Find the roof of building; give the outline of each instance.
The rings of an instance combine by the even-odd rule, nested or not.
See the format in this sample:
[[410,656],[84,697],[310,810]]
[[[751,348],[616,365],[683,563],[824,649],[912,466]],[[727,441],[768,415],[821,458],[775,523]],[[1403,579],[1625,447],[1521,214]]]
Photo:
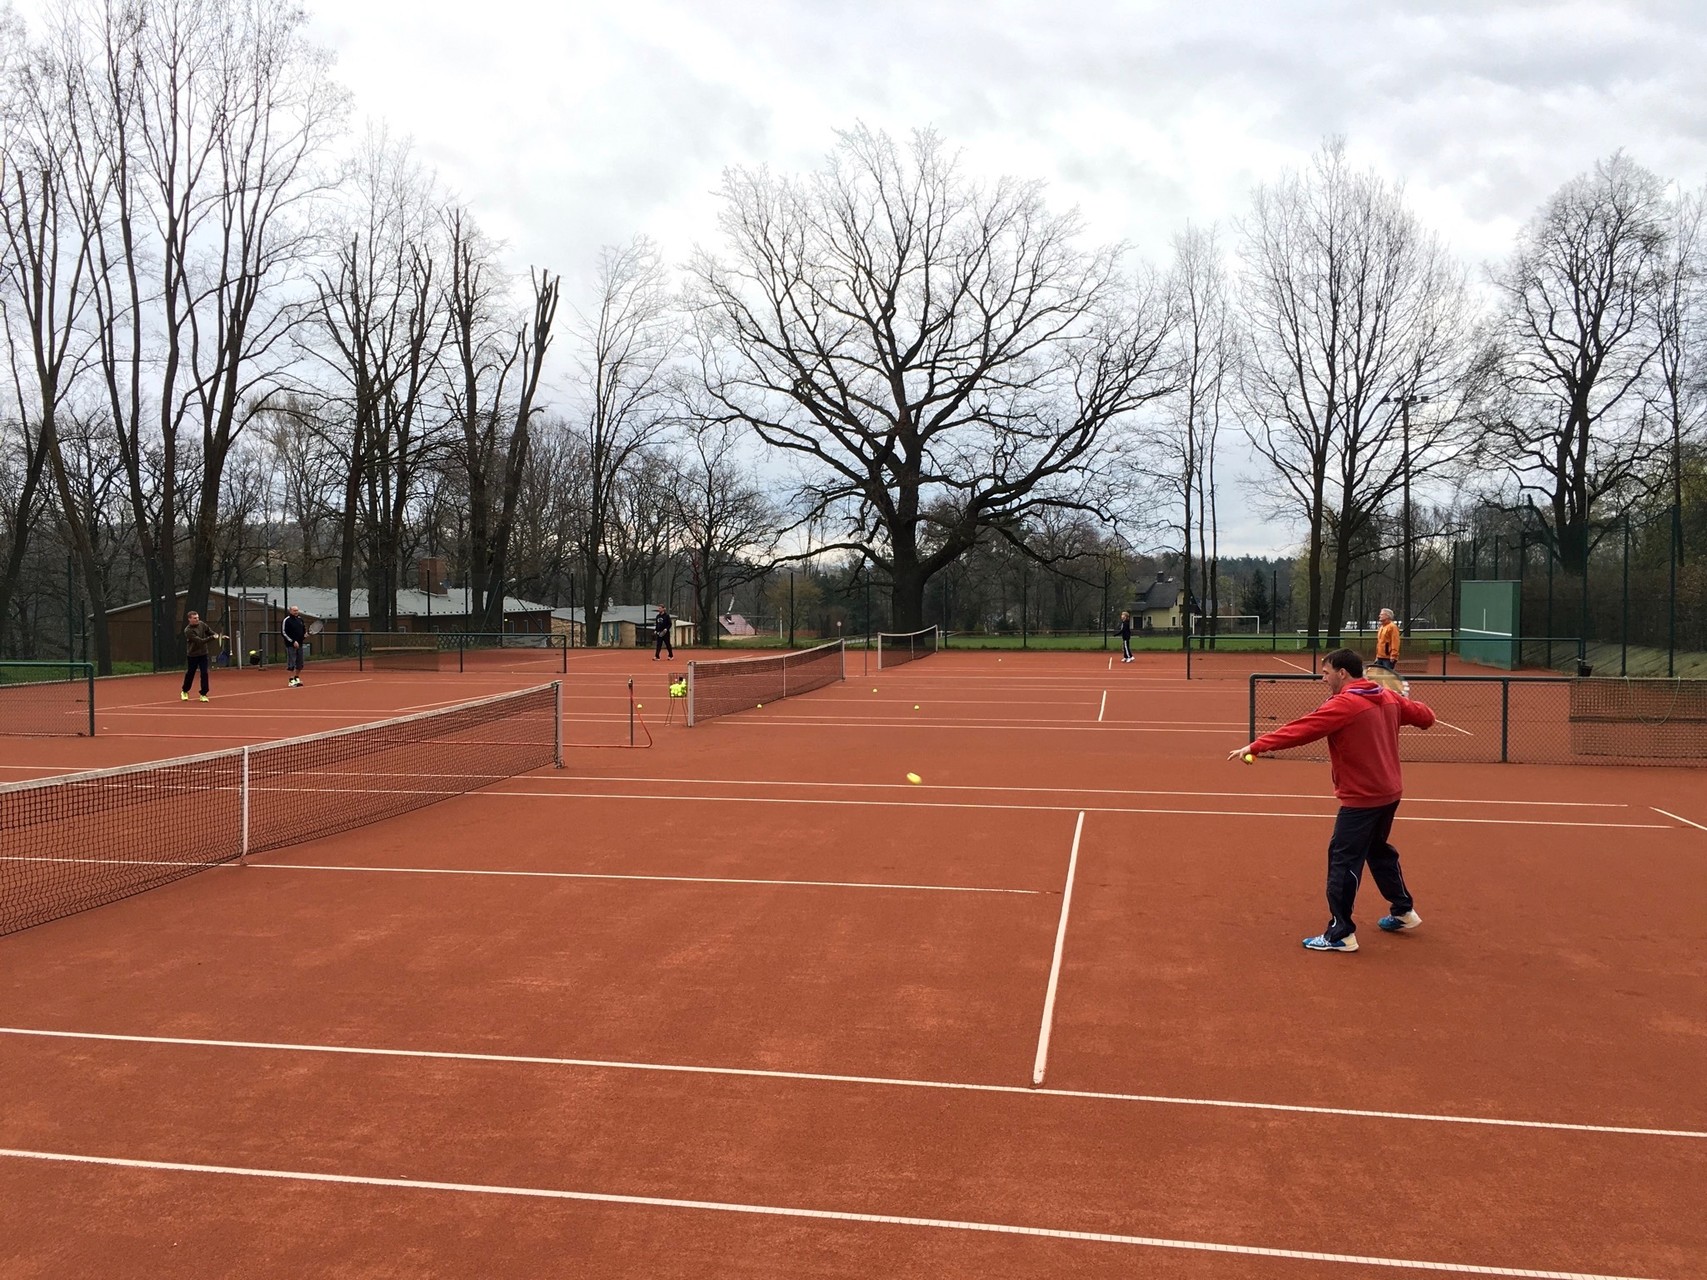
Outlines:
[[[1163,575],[1158,575],[1157,579],[1136,596],[1135,610],[1144,612],[1173,609],[1178,605],[1182,583]],[[1194,612],[1198,612],[1198,606],[1194,600],[1187,606]]]
[[[410,618],[434,615],[463,616],[467,613],[460,593],[444,596],[431,596],[414,588],[396,592],[396,616]],[[304,586],[288,590],[288,604],[297,607],[305,617],[330,621],[338,618],[338,594],[336,589]],[[258,586],[232,590],[231,601],[246,599],[286,608],[286,589],[276,586]],[[503,607],[504,614],[553,612],[548,605],[506,595]],[[352,589],[350,615],[352,619],[370,617],[366,588]],[[226,599],[223,587],[210,590],[210,598]],[[148,605],[144,599],[116,608],[129,608]],[[181,599],[188,593],[180,590],[177,594]]]
[[[651,625],[659,606],[655,604],[639,605],[609,605],[601,613],[602,623],[617,622]],[[551,610],[552,616],[557,619],[580,623],[584,622],[584,610],[580,608],[565,607]]]

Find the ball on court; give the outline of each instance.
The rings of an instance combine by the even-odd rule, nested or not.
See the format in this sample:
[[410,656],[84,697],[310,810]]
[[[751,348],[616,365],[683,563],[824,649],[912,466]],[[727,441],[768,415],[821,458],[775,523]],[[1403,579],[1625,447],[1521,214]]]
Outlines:
[[915,710],[919,710],[920,708],[919,704],[915,704],[914,708]]
[[908,782],[912,784],[917,785],[922,782],[921,776],[915,773],[909,772],[906,776]]
[[758,703],[760,704],[756,704],[757,708],[758,709],[762,709],[763,705],[762,703]]
[[1251,753],[1245,753],[1242,757],[1243,762],[1247,764],[1254,764],[1255,760],[1255,756]]

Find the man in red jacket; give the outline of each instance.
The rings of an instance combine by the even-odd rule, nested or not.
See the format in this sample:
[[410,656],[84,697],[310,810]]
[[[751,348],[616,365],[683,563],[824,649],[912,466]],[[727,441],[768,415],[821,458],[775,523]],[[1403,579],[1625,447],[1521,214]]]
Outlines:
[[1358,950],[1352,911],[1364,864],[1368,865],[1382,894],[1391,903],[1391,913],[1377,921],[1383,932],[1412,930],[1422,923],[1402,874],[1398,852],[1387,840],[1403,793],[1397,733],[1401,724],[1427,729],[1436,721],[1430,708],[1364,679],[1361,656],[1343,647],[1326,655],[1324,674],[1331,696],[1314,711],[1260,737],[1231,753],[1232,760],[1302,745],[1327,737],[1334,791],[1341,804],[1328,850],[1327,898],[1332,920],[1323,933],[1303,940],[1303,946],[1311,950],[1349,953]]

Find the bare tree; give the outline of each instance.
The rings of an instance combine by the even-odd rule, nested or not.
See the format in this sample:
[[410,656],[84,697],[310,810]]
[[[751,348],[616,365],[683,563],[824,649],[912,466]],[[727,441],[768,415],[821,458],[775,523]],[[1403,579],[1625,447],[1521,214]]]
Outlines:
[[679,523],[693,593],[700,644],[714,645],[719,635],[720,592],[751,579],[772,559],[782,523],[779,511],[754,478],[755,468],[740,452],[741,427],[721,418],[689,415],[686,420],[684,446],[677,461],[672,492],[672,510]]
[[489,631],[501,630],[508,569],[509,544],[527,461],[536,398],[558,306],[560,278],[544,270],[532,275],[532,316],[512,329],[507,326],[501,285],[484,240],[467,211],[459,207],[445,213],[450,271],[444,296],[449,316],[449,344],[454,362],[446,399],[460,432],[459,453],[468,488],[467,562],[471,595],[471,626]]
[[1561,187],[1524,231],[1509,264],[1494,280],[1500,303],[1489,358],[1499,382],[1487,414],[1506,469],[1567,572],[1583,574],[1595,535],[1594,512],[1604,499],[1626,496],[1647,483],[1652,462],[1669,444],[1658,415],[1648,412],[1641,393],[1661,343],[1655,305],[1667,244],[1667,213],[1664,188],[1655,176],[1619,152]]
[[[283,339],[301,314],[291,298],[312,240],[307,205],[323,187],[316,160],[343,116],[344,99],[328,76],[328,57],[305,39],[306,15],[294,5],[267,6],[256,0],[152,0],[147,4],[68,3],[59,28],[78,52],[82,109],[74,128],[79,180],[91,211],[95,246],[95,343],[120,456],[127,466],[131,502],[156,607],[169,608],[179,585],[178,540],[188,535],[190,603],[204,602],[212,577],[223,461],[246,423],[278,392],[289,355]],[[153,469],[159,487],[144,484]]]
[[[59,435],[85,341],[78,326],[88,301],[89,243],[70,156],[72,99],[67,68],[51,47],[14,45],[0,70],[0,329],[7,342],[8,389],[21,446],[22,468],[15,504],[6,510],[7,548],[0,574],[0,651],[5,644],[10,605],[28,549],[30,530],[43,502],[43,478],[51,479],[58,494],[61,518],[98,611],[105,613],[93,548],[72,493]],[[111,671],[104,626],[99,629],[97,650],[103,671]],[[7,15],[0,14],[0,37],[16,34],[5,30]]]
[[1104,428],[1167,389],[1159,357],[1167,312],[1153,291],[1123,277],[1119,249],[1078,250],[1079,219],[1048,213],[1038,184],[1004,179],[985,189],[962,176],[934,134],[920,133],[905,156],[888,137],[862,128],[843,134],[827,168],[802,180],[737,169],[725,175],[721,219],[729,260],[702,251],[694,260],[705,384],[727,420],[744,423],[798,465],[801,523],[832,525],[840,539],[815,550],[856,549],[890,572],[895,626],[920,626],[926,583],[986,535],[1016,528],[1039,506],[1097,504]]
[[317,417],[333,428],[328,442],[344,460],[337,585],[340,630],[348,630],[359,541],[365,554],[370,625],[379,631],[393,628],[406,520],[418,473],[440,447],[436,406],[441,405],[439,360],[447,335],[447,313],[434,275],[445,248],[434,214],[432,181],[413,160],[408,144],[394,144],[381,132],[367,136],[356,158],[331,262],[316,272],[313,320],[302,340],[332,377],[328,409]]
[[[1215,566],[1219,555],[1216,468],[1222,420],[1236,373],[1237,339],[1230,307],[1227,274],[1217,230],[1190,227],[1174,241],[1175,258],[1169,286],[1178,322],[1168,352],[1176,368],[1177,393],[1170,398],[1153,444],[1167,463],[1158,478],[1161,490],[1180,513],[1179,534],[1183,550],[1182,577],[1188,597],[1192,590],[1194,539],[1200,580],[1196,597],[1214,621],[1219,605]],[[1190,618],[1189,602],[1182,602],[1182,618]]]
[[1243,233],[1240,299],[1247,339],[1242,381],[1252,424],[1245,433],[1270,470],[1259,487],[1273,514],[1296,517],[1307,528],[1308,628],[1314,638],[1323,620],[1323,560],[1333,550],[1333,574],[1325,604],[1332,634],[1338,634],[1354,560],[1388,498],[1418,475],[1440,468],[1454,455],[1464,390],[1465,340],[1469,322],[1464,275],[1437,238],[1422,229],[1397,190],[1373,173],[1352,170],[1341,139],[1326,143],[1305,170],[1257,190]]
[[1656,276],[1654,303],[1656,360],[1648,398],[1664,434],[1669,435],[1669,496],[1674,509],[1673,528],[1674,554],[1681,564],[1685,549],[1682,543],[1685,455],[1689,444],[1700,439],[1707,424],[1707,187],[1691,192],[1678,192],[1671,204],[1667,243]]
[[614,523],[622,490],[622,477],[669,425],[671,409],[671,369],[680,345],[679,323],[672,311],[663,261],[655,244],[641,236],[623,248],[607,248],[601,252],[595,279],[596,303],[590,312],[578,314],[571,330],[579,376],[568,425],[578,438],[586,472],[581,478],[583,501],[575,537],[588,642],[597,638],[602,614],[620,566]]

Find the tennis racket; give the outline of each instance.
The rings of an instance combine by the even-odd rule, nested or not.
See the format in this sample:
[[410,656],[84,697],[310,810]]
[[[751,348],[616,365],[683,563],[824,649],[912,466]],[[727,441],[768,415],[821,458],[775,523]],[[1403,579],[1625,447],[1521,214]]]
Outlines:
[[323,621],[317,619],[310,623],[307,629],[307,636],[318,636],[323,633],[325,626]]

